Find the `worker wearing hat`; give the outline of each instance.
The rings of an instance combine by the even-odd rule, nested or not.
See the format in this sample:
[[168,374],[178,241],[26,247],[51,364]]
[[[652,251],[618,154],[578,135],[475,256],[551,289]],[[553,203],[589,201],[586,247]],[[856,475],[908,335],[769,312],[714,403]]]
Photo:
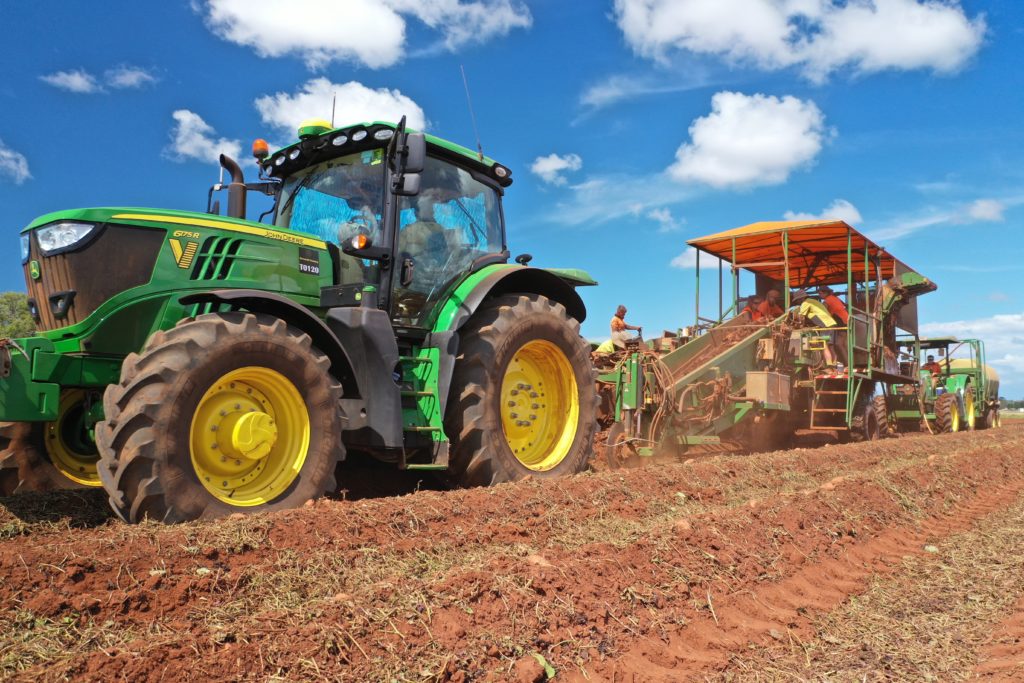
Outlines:
[[[798,315],[816,328],[838,328],[839,324],[823,303],[810,297],[805,289],[798,289],[793,294],[791,300],[793,305],[798,307]],[[827,344],[824,349],[826,364],[832,367],[837,363],[830,344],[835,343],[839,346],[835,335],[830,331],[822,334],[832,343]],[[845,338],[842,344],[843,348],[841,358],[846,358]]]

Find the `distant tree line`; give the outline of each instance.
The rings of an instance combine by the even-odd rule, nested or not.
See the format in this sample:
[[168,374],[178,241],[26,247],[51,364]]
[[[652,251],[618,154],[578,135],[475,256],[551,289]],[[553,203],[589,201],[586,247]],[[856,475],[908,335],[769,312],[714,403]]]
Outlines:
[[36,330],[35,323],[29,312],[26,295],[18,292],[2,292],[0,296],[0,338],[14,338],[33,336]]

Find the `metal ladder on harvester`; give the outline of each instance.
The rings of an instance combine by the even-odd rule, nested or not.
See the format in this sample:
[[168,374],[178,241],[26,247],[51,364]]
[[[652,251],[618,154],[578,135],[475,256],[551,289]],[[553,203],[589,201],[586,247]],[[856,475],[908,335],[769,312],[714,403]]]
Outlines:
[[811,411],[810,429],[828,430],[843,429],[847,428],[847,409],[849,393],[849,378],[845,376],[815,376],[814,381],[814,394]]

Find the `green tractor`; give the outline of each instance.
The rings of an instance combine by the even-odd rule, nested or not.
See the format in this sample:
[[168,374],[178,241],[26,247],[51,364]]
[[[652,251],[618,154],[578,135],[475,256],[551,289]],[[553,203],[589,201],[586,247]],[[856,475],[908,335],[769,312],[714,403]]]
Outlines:
[[[21,232],[21,254],[37,337],[0,341],[0,495],[69,486],[102,486],[121,519],[173,522],[297,506],[336,488],[335,467],[350,452],[359,452],[404,469],[441,470],[454,485],[488,485],[527,477],[560,477],[585,468],[596,429],[596,402],[589,348],[578,332],[587,311],[575,288],[597,283],[581,270],[531,268],[526,253],[510,263],[501,199],[512,180],[509,168],[456,144],[405,129],[404,120],[335,127],[319,120],[302,125],[297,142],[271,155],[261,140],[254,145],[261,182],[247,183],[236,161],[220,157],[232,180],[209,191],[228,190],[226,217],[209,200],[207,213],[134,208],[98,208],[63,211],[41,216]],[[267,224],[245,220],[247,192],[260,192],[275,199]]]
[[900,358],[908,373],[920,377],[919,386],[909,385],[898,387],[889,398],[891,414],[895,420],[894,426],[899,431],[916,431],[922,428],[921,418],[922,412],[930,430],[942,433],[947,433],[1000,426],[999,376],[987,363],[984,342],[978,339],[948,338],[904,339],[900,345]]

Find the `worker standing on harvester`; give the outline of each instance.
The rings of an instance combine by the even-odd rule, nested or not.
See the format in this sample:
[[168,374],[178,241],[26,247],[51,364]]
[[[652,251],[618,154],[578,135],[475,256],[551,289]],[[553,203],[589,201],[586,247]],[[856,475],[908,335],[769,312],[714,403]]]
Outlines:
[[763,319],[770,321],[774,320],[783,314],[783,310],[779,303],[781,295],[779,291],[775,289],[769,289],[764,300],[760,305],[759,310]]
[[819,295],[830,314],[844,325],[848,325],[849,314],[846,305],[838,298],[830,287],[826,286],[819,286],[818,291]]
[[[834,343],[840,353],[840,357],[846,358],[845,338],[840,344],[832,328],[839,328],[839,323],[829,312],[825,305],[816,299],[810,298],[806,290],[801,289],[794,292],[792,299],[793,305],[798,307],[798,315],[817,328],[825,328],[831,330],[821,335],[828,339],[824,349],[825,359],[828,366],[835,367],[836,361],[831,347]],[[838,348],[841,344],[842,348]]]
[[627,324],[624,319],[628,309],[623,305],[619,305],[613,317],[610,322],[611,336],[611,340],[615,347],[620,348],[624,348],[629,336],[626,332],[630,330],[642,332],[642,327]]

